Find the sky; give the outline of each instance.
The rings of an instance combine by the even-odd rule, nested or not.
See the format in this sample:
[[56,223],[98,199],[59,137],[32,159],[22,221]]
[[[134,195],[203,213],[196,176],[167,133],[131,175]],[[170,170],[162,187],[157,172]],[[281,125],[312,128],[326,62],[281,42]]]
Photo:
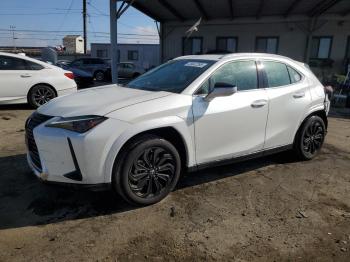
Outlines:
[[[82,35],[83,28],[82,9],[82,0],[0,0],[0,46],[13,46],[14,42],[16,46],[34,46],[38,47],[47,46],[55,46],[62,45],[62,38],[68,34],[78,34]],[[143,14],[135,9],[131,7],[118,20],[118,43],[159,43],[157,29],[154,20]],[[90,43],[106,43],[110,42],[109,27],[109,0],[87,0],[87,9],[88,17],[87,21],[88,43],[88,48],[90,48]],[[13,29],[15,39],[13,41]]]

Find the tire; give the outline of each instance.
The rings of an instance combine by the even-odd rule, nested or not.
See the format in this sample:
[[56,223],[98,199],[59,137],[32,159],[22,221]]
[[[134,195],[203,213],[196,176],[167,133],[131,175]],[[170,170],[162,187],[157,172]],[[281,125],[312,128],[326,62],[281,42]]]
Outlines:
[[298,158],[302,160],[310,160],[314,158],[320,151],[324,142],[326,131],[324,120],[321,117],[314,115],[305,120],[305,121],[300,128],[297,133],[296,138],[294,144],[294,150]]
[[105,80],[105,73],[102,71],[96,71],[94,75],[95,79],[100,82]]
[[57,97],[55,90],[51,87],[46,85],[37,85],[32,88],[31,89],[28,94],[28,102],[32,107],[37,108],[42,105],[48,102],[52,99],[56,97]]
[[181,171],[181,162],[179,154],[175,147],[168,141],[160,137],[152,135],[146,135],[136,139],[122,152],[120,157],[115,166],[113,177],[113,185],[115,190],[128,202],[134,205],[142,206],[149,205],[159,202],[169,194],[175,187],[179,179]]

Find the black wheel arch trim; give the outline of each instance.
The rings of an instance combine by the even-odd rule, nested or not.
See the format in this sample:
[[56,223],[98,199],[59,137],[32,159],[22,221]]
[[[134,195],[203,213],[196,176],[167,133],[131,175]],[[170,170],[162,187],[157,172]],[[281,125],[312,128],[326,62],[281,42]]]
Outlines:
[[[185,140],[180,132],[175,128],[171,126],[164,126],[166,127],[162,127],[146,130],[136,134],[131,137],[125,142],[124,143],[118,152],[114,159],[112,173],[110,174],[112,179],[113,179],[113,172],[115,171],[116,165],[120,161],[123,156],[123,153],[128,146],[132,144],[138,137],[145,135],[154,135],[164,139],[168,141],[174,145],[174,146],[178,151],[180,156],[182,169],[183,168],[188,168],[189,154],[188,146],[187,145]],[[170,136],[176,134],[178,138],[182,138],[179,142],[176,138],[170,139],[168,138],[169,134],[167,131],[173,132]],[[176,143],[174,144],[175,141],[181,143]],[[178,147],[183,147],[181,148]]]

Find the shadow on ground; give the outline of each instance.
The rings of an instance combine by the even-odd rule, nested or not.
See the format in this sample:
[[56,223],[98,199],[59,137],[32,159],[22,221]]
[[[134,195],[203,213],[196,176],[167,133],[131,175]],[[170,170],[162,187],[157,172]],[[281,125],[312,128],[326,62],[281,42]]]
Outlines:
[[[17,156],[4,157],[0,158],[0,229],[13,228],[54,223],[62,221],[98,216],[123,212],[137,208],[130,205],[114,193],[110,191],[100,192],[93,192],[85,190],[54,185],[43,184],[32,174],[26,163],[26,155],[15,155]],[[248,171],[254,170],[272,164],[289,162],[290,157],[286,154],[282,154],[244,162],[232,165],[208,169],[199,172],[189,173],[185,174],[181,179],[176,190],[188,187],[191,187],[232,176],[236,176]]]

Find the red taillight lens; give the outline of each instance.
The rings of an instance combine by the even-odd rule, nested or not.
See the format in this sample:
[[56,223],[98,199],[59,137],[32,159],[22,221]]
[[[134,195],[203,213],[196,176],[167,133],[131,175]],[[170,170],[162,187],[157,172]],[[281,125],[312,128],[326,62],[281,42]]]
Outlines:
[[74,79],[74,74],[71,72],[67,72],[69,73],[64,73],[65,76],[71,79]]

